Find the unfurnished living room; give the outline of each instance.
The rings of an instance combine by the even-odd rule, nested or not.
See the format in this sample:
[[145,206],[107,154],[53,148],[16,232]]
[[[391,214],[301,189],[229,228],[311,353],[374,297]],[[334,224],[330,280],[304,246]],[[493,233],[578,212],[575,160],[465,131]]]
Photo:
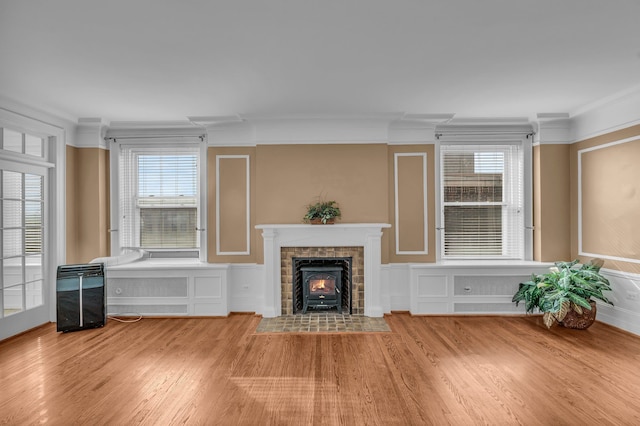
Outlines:
[[103,425],[640,425],[640,167],[640,3],[632,0],[422,0],[226,0],[194,1],[0,0],[0,424]]

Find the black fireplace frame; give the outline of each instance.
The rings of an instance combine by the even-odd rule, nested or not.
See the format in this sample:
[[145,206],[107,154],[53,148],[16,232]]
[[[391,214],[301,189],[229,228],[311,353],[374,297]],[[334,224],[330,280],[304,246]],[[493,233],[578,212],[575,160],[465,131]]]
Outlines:
[[[343,268],[338,265],[333,266],[301,266],[302,276],[303,304],[303,315],[307,312],[309,308],[313,309],[328,309],[336,307],[339,313],[342,313],[342,276]],[[324,280],[330,279],[333,283],[333,291],[326,294],[318,294],[311,291],[310,282],[315,278],[320,278]]]
[[339,265],[342,267],[341,282],[341,288],[342,298],[341,309],[342,313],[351,315],[353,311],[352,301],[353,291],[352,279],[353,257],[350,256],[346,257],[292,257],[292,310],[293,314],[302,314],[303,310],[303,292],[302,273],[301,268],[304,266],[330,266]]

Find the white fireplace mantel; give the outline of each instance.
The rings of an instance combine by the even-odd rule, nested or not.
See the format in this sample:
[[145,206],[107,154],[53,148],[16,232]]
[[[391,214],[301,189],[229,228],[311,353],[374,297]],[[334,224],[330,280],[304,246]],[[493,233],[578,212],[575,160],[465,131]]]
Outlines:
[[344,224],[329,225],[281,224],[267,224],[257,225],[256,229],[262,230],[264,245],[265,285],[264,294],[263,317],[277,317],[281,315],[281,247],[364,247],[364,312],[367,317],[382,317],[384,313],[382,305],[381,288],[381,240],[383,228],[389,228],[391,224],[377,223],[358,223]]

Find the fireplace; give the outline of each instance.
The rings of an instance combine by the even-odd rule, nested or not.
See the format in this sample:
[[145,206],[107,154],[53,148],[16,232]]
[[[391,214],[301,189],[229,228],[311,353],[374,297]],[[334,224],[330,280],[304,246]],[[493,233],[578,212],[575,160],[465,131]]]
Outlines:
[[291,314],[304,314],[309,311],[332,310],[342,313],[352,314],[352,257],[291,257],[291,271],[292,283],[291,287],[292,307]]
[[[293,314],[292,281],[290,265],[293,256],[313,256],[322,257],[353,256],[352,299],[351,309],[354,315],[363,315],[373,317],[382,317],[385,311],[382,298],[381,269],[381,247],[382,229],[392,226],[384,223],[343,223],[327,226],[296,224],[262,224],[255,227],[262,231],[264,258],[264,290],[263,303],[258,312],[267,318]],[[321,253],[334,250],[335,254]],[[345,288],[343,284],[342,292],[344,297]],[[298,253],[299,249],[306,253]]]
[[310,266],[301,268],[302,273],[303,305],[302,313],[305,314],[310,307],[312,310],[337,308],[338,312],[342,314],[341,283],[341,268],[337,267],[321,267]]

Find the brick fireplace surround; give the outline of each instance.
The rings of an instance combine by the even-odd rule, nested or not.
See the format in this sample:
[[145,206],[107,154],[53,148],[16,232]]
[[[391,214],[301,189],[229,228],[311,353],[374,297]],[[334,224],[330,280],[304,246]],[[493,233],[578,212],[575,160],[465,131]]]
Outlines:
[[293,258],[332,258],[351,257],[351,277],[352,281],[351,296],[351,308],[354,315],[364,315],[364,247],[281,247],[281,293],[282,305],[281,309],[283,315],[291,315],[294,313],[293,302],[293,287],[294,283],[293,274]]
[[289,309],[291,305],[291,257],[352,257],[353,291],[352,308],[354,314],[363,314],[370,317],[382,317],[384,313],[382,306],[381,263],[381,240],[383,228],[389,228],[390,224],[368,223],[320,225],[286,224],[257,225],[256,228],[262,231],[264,246],[264,300],[261,313],[265,319],[290,314]]

